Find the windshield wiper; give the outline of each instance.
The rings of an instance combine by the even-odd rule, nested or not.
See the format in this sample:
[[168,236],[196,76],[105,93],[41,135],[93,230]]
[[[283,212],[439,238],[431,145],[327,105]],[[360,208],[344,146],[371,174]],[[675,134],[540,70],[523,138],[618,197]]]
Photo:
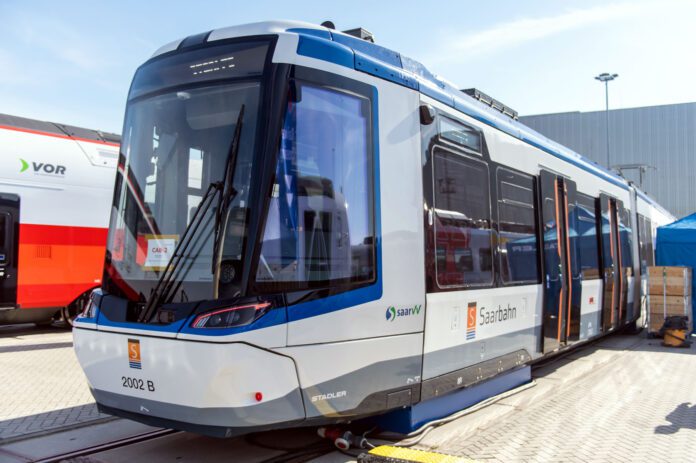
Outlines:
[[138,318],[138,322],[143,323],[150,319],[154,311],[163,301],[167,301],[170,290],[173,277],[177,272],[184,256],[195,236],[197,231],[204,220],[206,214],[213,202],[215,197],[221,190],[222,186],[221,182],[213,182],[209,184],[206,192],[197,206],[194,214],[191,220],[181,236],[175,248],[172,256],[167,264],[150,296],[145,307]]
[[[179,271],[181,263],[207,213],[214,201],[216,196],[220,193],[215,220],[215,228],[213,262],[219,262],[219,237],[223,214],[227,216],[230,204],[236,193],[232,183],[238,150],[245,105],[242,105],[237,120],[235,130],[226,163],[223,181],[211,182],[196,208],[194,215],[182,234],[166,267],[159,279],[145,307],[138,318],[138,322],[142,323],[148,321],[159,306],[170,301],[170,294],[175,294],[182,282],[174,278]],[[213,271],[217,278],[219,274],[219,264]]]
[[222,242],[224,239],[227,223],[229,218],[230,206],[234,198],[238,192],[233,186],[239,148],[245,107],[242,103],[236,124],[235,131],[228,155],[223,180],[223,190],[219,199],[214,232],[214,241],[212,265],[212,271],[214,275],[213,285],[214,291],[213,297],[217,298],[223,247]]

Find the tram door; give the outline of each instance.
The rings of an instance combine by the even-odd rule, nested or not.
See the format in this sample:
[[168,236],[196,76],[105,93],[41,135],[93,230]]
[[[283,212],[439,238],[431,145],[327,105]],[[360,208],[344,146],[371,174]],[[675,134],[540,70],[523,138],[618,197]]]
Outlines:
[[601,216],[601,224],[602,269],[604,288],[602,307],[602,328],[604,333],[618,327],[621,319],[625,316],[626,309],[627,289],[625,269],[622,265],[620,228],[619,217],[624,205],[618,200],[603,194],[600,196]]
[[542,349],[544,353],[555,350],[573,340],[578,338],[580,322],[580,302],[581,280],[575,244],[577,237],[574,224],[575,218],[576,186],[574,182],[551,172],[542,170],[540,177],[540,195],[542,203],[542,229],[544,262],[543,343]]
[[16,308],[17,290],[17,272],[18,250],[19,226],[19,196],[12,194],[0,193],[0,310]]

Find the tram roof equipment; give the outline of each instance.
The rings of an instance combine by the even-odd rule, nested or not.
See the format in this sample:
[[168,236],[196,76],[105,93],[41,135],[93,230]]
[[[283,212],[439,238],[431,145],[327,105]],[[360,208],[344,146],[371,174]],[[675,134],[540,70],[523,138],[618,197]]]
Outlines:
[[518,112],[509,107],[501,102],[493,98],[481,91],[475,88],[470,88],[468,89],[462,89],[462,92],[479,101],[489,106],[494,109],[499,111],[515,120],[519,120]]
[[[170,42],[153,53],[153,58],[163,54],[205,42],[211,42],[248,35],[277,34],[291,33],[299,36],[297,54],[329,62],[378,77],[415,90],[442,103],[454,108],[475,119],[510,135],[543,151],[577,166],[623,189],[629,189],[628,182],[616,173],[533,130],[502,111],[469,95],[463,98],[463,92],[447,81],[431,72],[421,63],[371,41],[329,28],[305,22],[275,20],[227,27]],[[515,112],[500,102],[510,113]],[[363,28],[348,30],[352,33]],[[651,204],[658,204],[650,199]]]

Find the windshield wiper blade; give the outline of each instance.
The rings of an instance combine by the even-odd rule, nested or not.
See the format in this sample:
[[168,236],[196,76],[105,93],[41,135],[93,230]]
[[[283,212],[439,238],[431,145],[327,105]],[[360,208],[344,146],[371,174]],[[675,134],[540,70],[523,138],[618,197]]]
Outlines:
[[219,199],[214,232],[214,241],[212,265],[212,271],[214,275],[213,285],[214,291],[214,297],[217,297],[223,246],[222,245],[229,216],[230,206],[234,198],[238,192],[233,186],[240,143],[241,134],[245,109],[245,105],[243,103],[236,122],[235,131],[227,158],[224,175],[222,192]]
[[195,236],[198,229],[203,222],[206,214],[213,202],[215,197],[222,189],[222,182],[211,182],[196,208],[194,215],[182,234],[173,252],[172,256],[168,262],[138,319],[138,322],[147,322],[151,317],[153,313],[162,302],[166,302],[171,291],[171,282],[178,269],[183,258]]

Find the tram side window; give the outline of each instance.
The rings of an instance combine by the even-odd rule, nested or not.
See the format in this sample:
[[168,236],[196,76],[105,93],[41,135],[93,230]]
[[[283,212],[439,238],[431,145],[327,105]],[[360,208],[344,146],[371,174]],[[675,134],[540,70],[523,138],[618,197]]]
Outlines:
[[11,218],[9,213],[3,212],[0,215],[0,265],[5,265],[9,259],[9,255],[11,251],[7,245],[9,240],[8,239],[10,236]]
[[624,208],[620,214],[619,221],[620,227],[621,253],[622,267],[628,268],[629,276],[633,274],[633,255],[632,253],[633,249],[632,245],[633,237],[633,231],[631,226],[630,217],[631,211]]
[[466,125],[454,121],[445,117],[441,117],[439,120],[440,137],[449,141],[456,143],[476,152],[480,153],[482,148],[481,133],[475,129]]
[[574,218],[576,235],[570,239],[576,241],[577,254],[580,265],[580,269],[584,280],[598,279],[600,275],[598,260],[599,253],[598,249],[597,222],[595,203],[595,199],[579,192],[577,196]]
[[301,83],[301,101],[289,101],[285,118],[269,209],[264,231],[256,279],[257,283],[270,290],[296,290],[323,287],[327,284],[349,284],[369,282],[376,277],[375,258],[375,229],[373,207],[373,161],[371,145],[370,101],[364,97],[323,87]]
[[646,260],[647,266],[655,266],[655,256],[653,246],[652,223],[650,219],[646,218]]
[[532,177],[500,168],[497,172],[498,194],[499,252],[500,273],[504,283],[535,283],[539,281],[537,258],[537,231],[534,209],[534,182]]
[[641,272],[644,276],[647,273],[645,241],[646,241],[645,220],[645,217],[639,213],[637,222],[638,224],[639,257]]
[[9,234],[9,225],[10,221],[9,218],[9,214],[4,212],[0,214],[0,250],[4,251],[6,243],[6,238]]
[[612,207],[610,203],[608,210],[602,212],[600,217],[601,223],[602,257],[604,272],[606,273],[610,271],[615,264],[613,249],[612,228],[612,221],[610,211]]
[[654,265],[654,260],[652,240],[652,226],[650,220],[644,216],[639,214],[638,217],[639,241],[639,249],[641,269],[642,274],[647,274],[647,267]]
[[433,156],[434,217],[437,285],[441,287],[454,287],[490,285],[493,280],[492,240],[488,167],[485,163],[442,150],[436,149]]

